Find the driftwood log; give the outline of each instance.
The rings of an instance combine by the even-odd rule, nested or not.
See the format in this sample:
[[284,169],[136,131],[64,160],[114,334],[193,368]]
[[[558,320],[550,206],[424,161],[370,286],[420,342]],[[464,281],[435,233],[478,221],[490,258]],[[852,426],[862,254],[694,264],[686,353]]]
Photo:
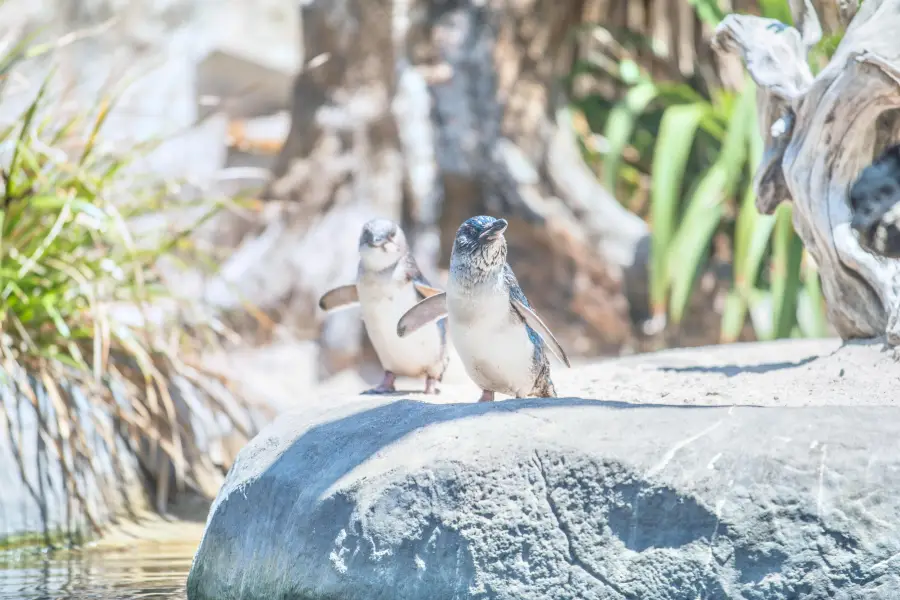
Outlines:
[[[297,240],[283,263],[316,264],[315,275],[303,274],[309,298],[355,276],[356,236],[364,216],[374,212],[401,221],[424,272],[440,282],[457,228],[464,219],[477,214],[501,215],[509,220],[510,261],[526,292],[573,354],[618,353],[631,336],[632,321],[646,315],[648,226],[604,189],[583,159],[569,119],[563,83],[574,61],[573,28],[591,17],[591,1],[522,0],[504,2],[408,0],[314,0],[301,5],[304,67],[295,80],[291,130],[275,164],[265,196],[293,216],[276,234]],[[355,314],[328,315],[320,341],[326,355],[348,356],[357,351]],[[343,360],[332,359],[329,371],[345,365]],[[320,243],[301,243],[312,234]],[[275,287],[291,277],[283,275]]]
[[791,2],[797,29],[774,20],[745,15],[730,15],[719,25],[712,43],[719,52],[740,54],[759,89],[760,122],[766,150],[757,174],[757,205],[761,212],[771,213],[781,201],[792,201],[795,228],[818,265],[831,323],[844,339],[885,336],[892,345],[900,344],[900,262],[865,250],[851,226],[853,216],[848,193],[862,170],[900,137],[900,0],[865,0],[858,9],[855,1],[840,3],[840,14],[848,24],[844,38],[827,66],[814,77],[807,63],[808,50],[821,38],[821,27],[810,3]]

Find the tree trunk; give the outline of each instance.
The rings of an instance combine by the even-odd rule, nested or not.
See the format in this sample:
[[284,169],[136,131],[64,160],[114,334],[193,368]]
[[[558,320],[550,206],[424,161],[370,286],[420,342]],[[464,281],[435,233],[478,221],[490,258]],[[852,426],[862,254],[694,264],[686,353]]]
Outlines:
[[807,53],[822,33],[815,12],[808,1],[794,19],[801,31],[760,17],[730,15],[720,24],[713,42],[720,51],[740,54],[760,89],[760,119],[767,148],[757,176],[759,210],[770,214],[782,200],[793,201],[795,228],[819,266],[830,320],[844,339],[885,335],[894,346],[900,341],[900,261],[877,256],[864,249],[852,232],[849,191],[861,170],[890,143],[898,141],[897,110],[900,106],[900,0],[866,0],[856,12],[856,2],[839,2],[840,17],[851,21],[842,42],[827,66],[814,78],[806,61]]
[[[302,6],[304,69],[296,78],[292,128],[278,159],[266,196],[275,200],[296,200],[279,210],[296,212],[292,235],[309,234],[335,210],[363,210],[400,219],[424,271],[442,282],[438,269],[446,268],[456,228],[469,216],[488,213],[509,219],[510,262],[528,296],[572,353],[617,353],[631,338],[630,312],[646,315],[646,269],[649,241],[646,223],[622,207],[598,182],[583,160],[570,124],[561,80],[570,70],[576,49],[570,34],[586,12],[585,1],[528,0],[486,3],[478,0],[439,2],[427,0],[315,0]],[[333,234],[292,257],[294,264],[315,262],[320,277],[310,282],[310,297],[351,278],[355,262],[355,239],[361,220],[332,222]],[[354,314],[328,316],[322,341],[330,353],[353,348],[350,320],[359,318]],[[328,337],[341,318],[346,335]]]
[[[303,336],[318,337],[322,348],[320,366],[325,375],[356,365],[369,348],[357,311],[344,311],[328,317],[320,333],[308,329],[317,319],[317,300],[328,288],[355,280],[358,236],[364,222],[377,215],[402,219],[409,161],[405,161],[392,110],[396,84],[390,0],[362,0],[332,2],[321,0],[301,5],[302,69],[294,82],[291,129],[273,167],[273,178],[262,195],[272,201],[265,206],[262,217],[254,214],[230,219],[223,232],[238,249],[222,269],[222,279],[270,318],[272,328],[283,328]],[[215,304],[241,312],[233,293],[222,290]],[[420,247],[413,231],[407,230]],[[253,327],[241,327],[243,334]]]

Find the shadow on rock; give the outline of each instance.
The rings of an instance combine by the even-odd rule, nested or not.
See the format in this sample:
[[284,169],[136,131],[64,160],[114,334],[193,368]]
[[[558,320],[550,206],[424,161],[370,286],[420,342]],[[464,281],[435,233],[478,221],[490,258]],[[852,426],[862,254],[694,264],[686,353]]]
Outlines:
[[695,366],[689,367],[661,367],[659,370],[666,372],[687,373],[704,373],[721,374],[727,377],[733,377],[744,373],[763,374],[774,371],[801,367],[811,363],[820,358],[819,356],[811,356],[795,362],[784,362],[750,365]]

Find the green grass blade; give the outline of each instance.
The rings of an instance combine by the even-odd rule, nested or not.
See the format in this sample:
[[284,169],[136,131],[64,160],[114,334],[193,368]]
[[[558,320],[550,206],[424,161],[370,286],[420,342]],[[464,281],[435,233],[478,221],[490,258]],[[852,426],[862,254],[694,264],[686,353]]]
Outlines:
[[[828,322],[825,308],[825,304],[818,272],[808,254],[804,252],[806,260],[804,260],[804,293],[802,297],[805,309],[798,314],[798,321],[805,336],[819,338],[828,335]],[[806,315],[806,319],[800,319],[799,314]]]
[[37,37],[46,30],[46,25],[33,31],[25,35],[11,48],[0,58],[0,77],[6,78],[13,68],[23,60],[27,58],[33,58],[39,55],[28,48]]
[[[759,214],[755,206],[755,196],[751,190],[746,196],[737,221],[734,263],[734,292],[739,296],[745,307],[749,307],[750,301],[755,292],[758,278],[775,222],[775,216]],[[726,329],[724,322],[727,317],[723,313],[723,341],[735,341],[730,336],[736,326]],[[727,315],[728,319],[737,319],[737,315]],[[760,332],[756,331],[758,337],[762,339]],[[742,314],[746,316],[746,309]]]
[[736,341],[739,337],[745,323],[748,311],[748,302],[735,290],[730,290],[726,296],[723,311],[720,335],[720,343],[731,343]]
[[753,132],[752,127],[755,123],[754,117],[756,109],[755,95],[756,91],[755,87],[748,78],[745,88],[740,96],[728,121],[728,127],[717,163],[727,170],[728,182],[727,193],[731,195],[747,163],[750,136]]
[[755,286],[760,273],[764,257],[770,241],[776,220],[774,215],[765,215],[757,214],[748,247],[744,264],[741,289],[747,292]]
[[98,135],[103,125],[109,116],[113,105],[112,99],[106,99],[101,105],[91,131],[88,139],[78,163],[79,168],[83,166],[94,149]]
[[685,83],[655,82],[658,98],[666,104],[704,103],[708,101],[697,91]]
[[631,88],[621,102],[617,103],[609,115],[605,128],[604,135],[609,145],[609,149],[603,163],[604,181],[606,188],[612,192],[616,190],[619,174],[619,168],[622,162],[624,150],[629,142],[639,118],[649,104],[657,95],[656,86],[651,82],[642,82]]
[[758,340],[763,341],[774,339],[774,334],[771,317],[772,315],[771,302],[772,294],[769,290],[754,289],[751,292],[748,302],[752,325],[756,336]]
[[40,105],[52,76],[52,72],[47,75],[37,93],[36,97],[26,110],[22,118],[22,124],[19,137],[14,148],[7,175],[5,193],[4,197],[7,199],[12,196],[15,177],[17,171],[21,149],[26,144],[26,139],[31,132],[31,124]]
[[707,173],[700,182],[691,198],[685,216],[671,245],[667,272],[672,291],[669,309],[669,317],[674,324],[680,323],[686,310],[698,275],[705,260],[705,256],[723,215],[723,203],[728,185],[728,170],[722,165],[717,163]]
[[665,314],[668,285],[666,266],[671,241],[675,231],[675,222],[678,212],[683,177],[697,128],[708,107],[703,104],[689,104],[670,107],[664,113],[654,150],[653,160],[651,200],[651,248],[650,291],[653,315]]
[[78,213],[83,213],[101,222],[108,221],[110,217],[106,212],[86,198],[82,197],[72,197],[41,195],[30,198],[30,203],[33,208],[46,211],[54,211],[59,210],[68,205],[73,212]]
[[[748,302],[751,289],[756,286],[762,264],[771,236],[775,221],[774,215],[764,215],[759,213],[755,205],[756,197],[750,185],[739,216],[735,251],[736,273],[739,277],[736,281],[738,289]],[[749,126],[749,159],[751,168],[755,170],[760,163],[763,152],[763,140],[758,130],[755,111],[754,110],[752,122]],[[743,217],[745,223],[740,222]]]
[[751,185],[747,185],[738,213],[735,224],[733,259],[734,283],[736,288],[741,289],[753,283],[748,281],[748,258],[752,237],[760,216],[755,204],[756,197]]
[[45,297],[46,298],[42,298],[42,303],[57,330],[63,338],[67,339],[71,338],[71,332],[62,315],[58,309],[52,303],[50,299]]
[[720,341],[724,343],[734,342],[739,336],[745,322],[748,310],[748,296],[743,292],[747,287],[747,257],[754,227],[757,223],[759,214],[755,206],[755,194],[751,185],[747,185],[735,225],[733,261],[733,289],[729,291],[723,312],[720,336]]
[[784,202],[776,209],[771,278],[773,321],[773,333],[776,338],[788,338],[797,322],[797,300],[800,287],[800,269],[803,250],[802,243],[794,231],[792,221],[792,206]]
[[[758,265],[747,259],[751,256],[755,230],[758,225],[760,216],[755,206],[755,191],[749,182],[745,187],[735,226],[733,258],[733,288],[728,296],[723,314],[720,338],[723,342],[734,342],[743,328],[749,308],[749,287],[754,285],[758,271]],[[730,186],[737,183],[750,160],[750,170],[756,168],[762,153],[762,141],[756,129],[755,85],[748,77],[745,89],[739,98],[729,124],[729,129],[725,139],[725,146],[720,157],[729,172]],[[762,255],[753,254],[755,260],[761,260]]]
[[790,7],[788,0],[759,0],[760,13],[764,17],[778,20],[788,25],[794,25]]
[[[670,318],[675,323],[680,323],[687,308],[696,279],[705,261],[706,253],[724,213],[723,201],[731,195],[745,169],[749,135],[755,109],[754,88],[747,86],[733,107],[721,150],[715,163],[697,186],[671,248],[667,273],[672,292],[669,309]],[[735,306],[727,318],[737,320],[743,309]],[[737,324],[729,324],[729,333],[741,327]]]

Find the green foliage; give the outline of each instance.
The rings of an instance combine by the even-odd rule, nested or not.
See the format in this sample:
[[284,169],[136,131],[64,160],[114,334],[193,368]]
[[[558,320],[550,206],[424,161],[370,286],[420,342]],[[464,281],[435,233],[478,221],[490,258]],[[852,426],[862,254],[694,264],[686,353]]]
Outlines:
[[[101,308],[104,303],[120,302],[142,305],[166,293],[153,276],[154,263],[185,231],[166,238],[158,247],[144,248],[129,229],[129,220],[153,212],[160,204],[157,190],[131,188],[130,195],[123,198],[120,174],[129,164],[129,156],[103,155],[96,152],[96,138],[112,106],[104,101],[91,120],[71,119],[59,127],[52,118],[36,118],[44,107],[44,86],[17,124],[0,133],[0,144],[11,140],[14,149],[7,167],[3,168],[4,186],[0,216],[0,318],[9,351],[18,359],[52,358],[77,369],[93,372],[98,378],[105,370],[103,353],[96,352],[99,346],[133,347],[132,353],[140,353],[134,334],[126,328],[113,326]],[[58,148],[62,146],[79,148],[73,158]],[[94,346],[88,355],[83,351],[83,345]]]
[[[702,100],[684,104],[676,104],[665,109],[655,148],[652,170],[652,188],[651,218],[654,259],[650,285],[654,314],[667,312],[670,320],[677,325],[683,319],[698,275],[705,264],[713,237],[719,230],[725,214],[726,204],[740,187],[746,188],[749,179],[747,169],[751,143],[755,135],[755,88],[748,78],[743,93],[735,100],[724,98],[717,104]],[[712,164],[697,173],[690,173],[686,168],[689,156],[701,131],[719,144]],[[737,298],[729,303],[733,310],[745,310]],[[755,211],[755,205],[745,202],[743,208]],[[741,255],[747,252],[737,248],[735,254]],[[668,123],[679,125],[667,130]],[[687,178],[688,186],[682,183]]]
[[672,240],[675,234],[678,203],[686,166],[695,133],[704,115],[704,107],[694,104],[673,106],[663,117],[654,152],[654,168],[652,172],[651,207],[651,221],[653,228],[651,274],[651,301],[655,313],[665,306],[671,271],[670,251],[673,246]]
[[[40,434],[59,459],[73,498],[81,503],[93,528],[98,528],[75,483],[84,468],[93,472],[93,459],[85,436],[89,426],[104,439],[108,450],[115,456],[115,438],[124,433],[136,452],[147,442],[152,456],[158,451],[170,459],[179,484],[197,474],[196,451],[191,451],[193,440],[169,393],[171,378],[177,376],[201,389],[210,389],[207,376],[183,360],[181,343],[148,323],[134,327],[114,317],[114,307],[126,305],[142,311],[153,301],[171,297],[154,272],[157,260],[176,246],[188,233],[218,210],[218,204],[204,200],[200,219],[189,227],[149,241],[137,235],[131,226],[132,219],[157,212],[165,195],[158,184],[142,187],[127,170],[133,159],[141,157],[145,147],[117,153],[102,152],[97,138],[112,108],[111,99],[104,99],[92,113],[65,119],[46,97],[51,80],[49,76],[29,107],[13,124],[0,131],[0,146],[11,149],[0,166],[0,384],[33,407],[41,417]],[[213,393],[198,393],[196,399],[212,414],[230,415]],[[7,433],[7,405],[0,399],[0,435]],[[117,432],[101,415],[114,416],[124,429]],[[78,408],[82,397],[92,405],[86,412]],[[247,431],[238,420],[231,421],[240,432]],[[0,58],[0,65],[15,62]]]
[[[647,173],[651,182],[648,220],[652,231],[650,290],[652,313],[677,325],[683,320],[699,275],[707,268],[713,239],[725,235],[731,243],[732,282],[725,301],[722,318],[721,341],[737,341],[750,315],[758,339],[781,338],[794,335],[825,336],[827,325],[817,271],[794,230],[790,205],[781,205],[774,215],[762,215],[756,210],[752,179],[763,150],[756,114],[756,86],[748,76],[740,93],[714,89],[707,98],[688,85],[656,82],[629,60],[629,77],[627,93],[604,114],[588,121],[601,121],[608,147],[602,158],[604,182],[610,190],[628,190],[637,178],[632,171]],[[688,0],[702,20],[714,27],[724,16],[715,0]],[[810,61],[815,71],[835,51],[841,34],[827,36],[811,51]],[[759,0],[762,15],[791,23],[790,10],[786,0]],[[625,149],[639,153],[639,158],[625,161]]]

